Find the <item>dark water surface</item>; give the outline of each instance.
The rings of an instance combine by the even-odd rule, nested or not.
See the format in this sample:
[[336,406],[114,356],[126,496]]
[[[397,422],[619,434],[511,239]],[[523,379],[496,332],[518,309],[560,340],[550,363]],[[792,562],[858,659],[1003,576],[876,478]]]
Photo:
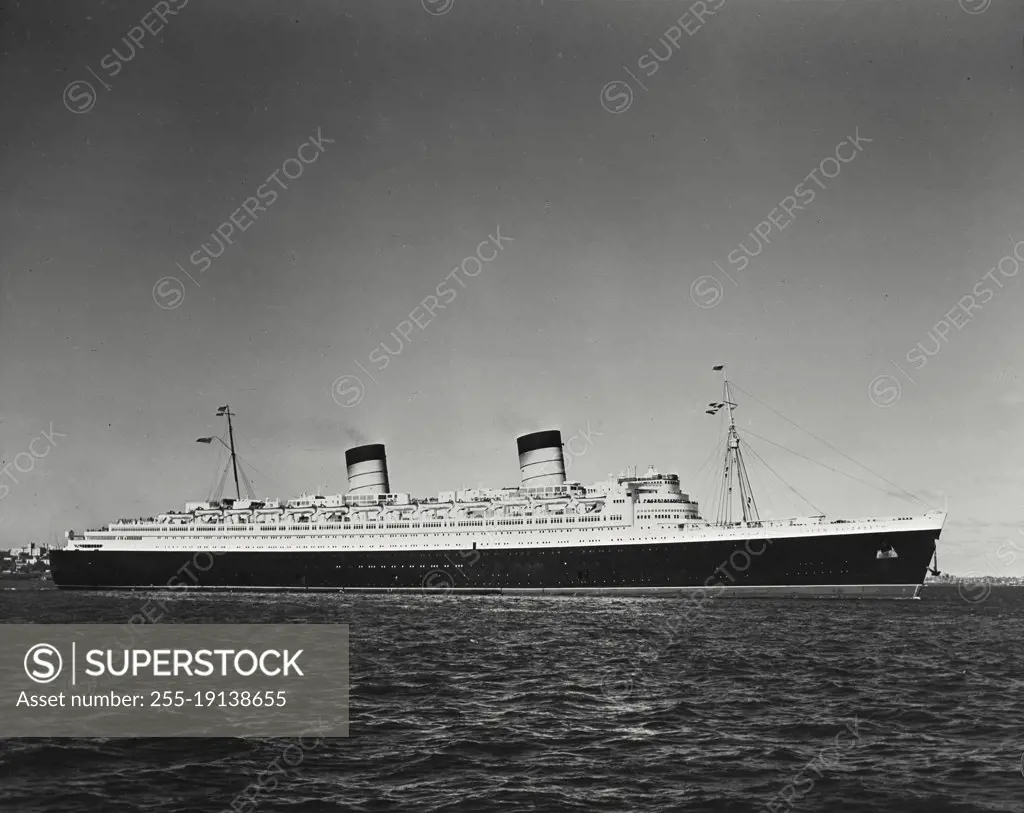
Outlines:
[[[685,606],[675,599],[545,598],[313,595],[302,596],[162,594],[169,623],[333,622],[351,624],[351,736],[314,747],[254,804],[238,797],[294,740],[189,739],[93,740],[5,740],[0,751],[0,811],[217,811],[306,813],[310,811],[759,811],[771,802],[774,811],[1024,811],[1024,690],[1024,589],[996,588],[982,601],[966,602],[954,588],[928,588],[919,602],[757,600],[712,601],[671,634]],[[126,622],[147,599],[146,593],[0,592],[0,620],[7,623]]]

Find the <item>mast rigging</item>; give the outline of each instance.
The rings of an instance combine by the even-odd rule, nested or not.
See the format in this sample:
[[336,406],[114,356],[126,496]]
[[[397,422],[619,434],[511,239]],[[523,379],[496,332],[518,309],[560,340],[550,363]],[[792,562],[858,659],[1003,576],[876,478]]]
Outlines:
[[[236,489],[236,500],[241,500],[239,473],[233,430],[232,418],[235,414],[230,409],[229,404],[218,408],[216,417],[226,417],[228,425],[229,443],[225,443],[221,437],[213,436],[198,438],[196,442],[209,444],[214,440],[219,441],[230,452],[230,465],[233,472]],[[224,481],[227,471],[226,465],[213,499],[219,503]],[[243,470],[241,476],[247,487],[247,493],[250,499],[255,499],[255,494],[251,484]]]
[[743,523],[759,522],[760,518],[747,471],[735,422],[734,410],[738,405],[733,401],[731,387],[724,365],[714,365],[713,370],[723,372],[723,399],[719,402],[710,402],[706,413],[715,416],[723,407],[727,408],[729,419],[723,473],[722,498],[718,507],[717,523],[727,525],[732,523],[732,507],[734,486],[738,494]]

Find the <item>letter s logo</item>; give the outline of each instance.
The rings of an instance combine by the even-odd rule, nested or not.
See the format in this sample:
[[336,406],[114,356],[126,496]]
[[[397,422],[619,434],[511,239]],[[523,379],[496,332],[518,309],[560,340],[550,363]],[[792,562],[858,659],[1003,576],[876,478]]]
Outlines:
[[34,682],[42,684],[49,683],[58,677],[62,669],[63,664],[60,652],[52,645],[45,643],[33,645],[27,652],[24,661],[25,672]]
[[600,97],[602,106],[608,113],[619,114],[626,112],[633,102],[633,92],[630,86],[622,80],[613,80],[605,85],[601,90]]

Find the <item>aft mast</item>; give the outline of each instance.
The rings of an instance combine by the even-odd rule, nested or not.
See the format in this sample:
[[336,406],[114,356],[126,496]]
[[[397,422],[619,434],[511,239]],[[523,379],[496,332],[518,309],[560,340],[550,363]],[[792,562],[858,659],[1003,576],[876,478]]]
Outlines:
[[[229,444],[224,442],[222,438],[215,436],[204,437],[196,439],[198,443],[210,444],[215,439],[228,449],[230,456],[230,461],[234,477],[237,500],[241,500],[239,472],[233,432],[233,426],[231,418],[235,415],[230,409],[229,404],[218,408],[216,417],[226,417],[228,422]],[[256,498],[251,485],[243,470],[242,479],[247,483],[247,492],[250,498]],[[226,468],[221,477],[221,482],[217,489],[217,500],[223,486],[223,481],[226,474]]]
[[733,400],[732,392],[725,369],[725,364],[713,366],[713,371],[722,371],[723,381],[723,398],[721,402],[710,402],[706,414],[716,415],[723,407],[727,408],[729,421],[723,470],[722,498],[718,508],[718,524],[731,524],[733,495],[734,487],[738,492],[743,523],[758,522],[760,518],[754,498],[742,452],[740,439],[735,425],[734,410],[738,405]]
[[231,412],[228,404],[218,409],[217,416],[227,416],[231,458],[237,497],[241,501],[236,454],[233,433],[233,428],[231,419],[234,413]]

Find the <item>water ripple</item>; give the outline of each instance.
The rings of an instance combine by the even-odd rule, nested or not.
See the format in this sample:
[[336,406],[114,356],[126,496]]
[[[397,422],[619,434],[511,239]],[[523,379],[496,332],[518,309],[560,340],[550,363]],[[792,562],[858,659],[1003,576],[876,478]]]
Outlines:
[[[759,811],[789,794],[796,810],[958,813],[1019,810],[1024,793],[1021,759],[1024,743],[1024,646],[1020,635],[1024,590],[995,589],[986,602],[971,605],[953,590],[929,589],[921,602],[711,601],[700,617],[677,626],[682,606],[672,599],[298,595],[294,596],[174,594],[162,597],[171,623],[346,622],[351,628],[351,738],[328,740],[280,779],[280,786],[260,799],[259,813],[396,810],[453,813],[495,811]],[[285,742],[265,739],[33,740],[5,740],[0,751],[0,809],[38,813],[223,811],[283,749]],[[0,619],[7,621],[124,623],[145,599],[144,594],[39,592],[0,595]]]

